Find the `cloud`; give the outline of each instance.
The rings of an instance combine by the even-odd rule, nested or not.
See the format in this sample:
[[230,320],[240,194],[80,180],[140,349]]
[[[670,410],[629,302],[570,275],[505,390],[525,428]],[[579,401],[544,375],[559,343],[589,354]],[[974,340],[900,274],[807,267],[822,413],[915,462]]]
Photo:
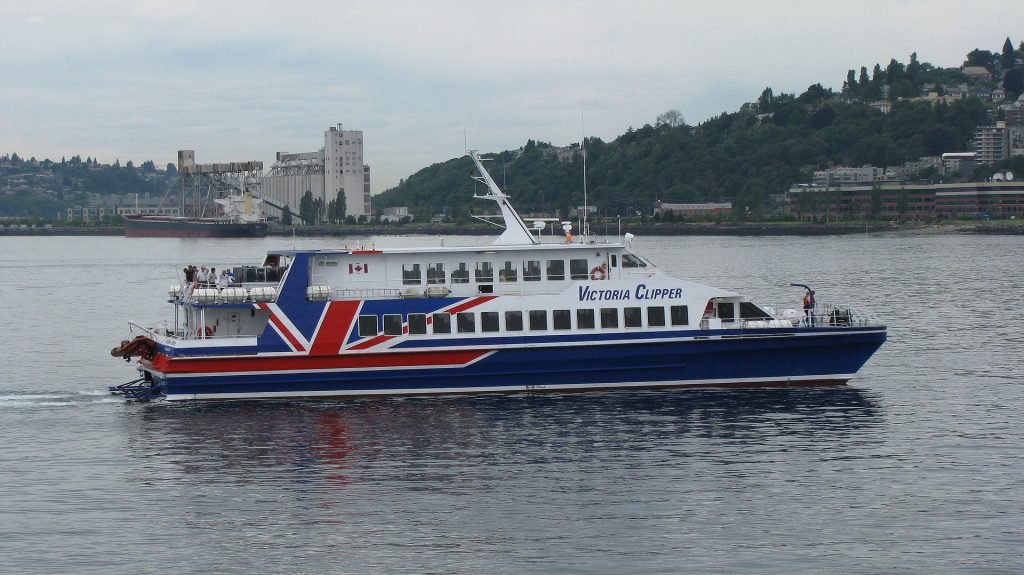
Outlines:
[[[0,90],[0,151],[43,157],[82,154],[110,160],[171,162],[178,148],[190,148],[209,161],[261,159],[269,163],[276,151],[313,151],[323,145],[323,130],[337,123],[365,131],[366,159],[372,166],[375,193],[431,163],[460,155],[466,138],[471,146],[490,151],[517,148],[530,138],[562,145],[580,140],[581,133],[607,139],[654,121],[664,111],[677,108],[691,125],[755,99],[766,85],[778,92],[800,93],[814,82],[838,89],[848,69],[909,59],[910,51],[938,66],[957,66],[972,48],[999,50],[1007,32],[963,21],[960,4],[915,0],[849,3],[796,0],[787,3],[651,1],[629,3],[598,1],[488,3],[451,0],[368,2],[315,1],[287,4],[261,1],[99,0],[85,4],[68,0],[10,4],[0,22],[0,64],[9,80]],[[991,22],[1015,22],[1024,17],[1024,5],[996,0],[985,5]]]

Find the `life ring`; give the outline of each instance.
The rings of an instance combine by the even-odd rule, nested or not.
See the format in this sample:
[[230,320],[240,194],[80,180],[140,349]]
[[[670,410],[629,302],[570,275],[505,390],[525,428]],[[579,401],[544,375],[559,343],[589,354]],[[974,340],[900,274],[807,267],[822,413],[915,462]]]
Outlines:
[[603,266],[596,266],[591,270],[590,275],[591,280],[600,281],[605,280],[607,275]]

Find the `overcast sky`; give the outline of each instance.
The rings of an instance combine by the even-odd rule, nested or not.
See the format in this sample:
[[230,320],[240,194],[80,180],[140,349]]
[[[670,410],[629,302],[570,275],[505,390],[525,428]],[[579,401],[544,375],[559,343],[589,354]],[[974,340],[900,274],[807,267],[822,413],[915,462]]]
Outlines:
[[335,124],[364,131],[364,160],[371,165],[374,194],[423,167],[461,155],[466,146],[488,152],[519,148],[530,138],[563,145],[579,141],[582,132],[610,141],[628,129],[654,123],[660,113],[675,108],[692,125],[755,100],[764,88],[799,94],[814,82],[838,90],[849,69],[888,63],[893,56],[905,64],[914,50],[921,60],[942,67],[958,66],[974,47],[999,52],[1007,35],[1016,47],[1024,37],[1024,1],[779,1],[775,2],[599,1],[302,1],[138,0],[40,1],[0,0],[0,152],[57,160],[77,154],[95,157],[103,163],[154,160],[160,167],[176,160],[177,149],[194,149],[199,162],[263,160],[268,167],[277,151],[306,152],[322,148],[324,130]]

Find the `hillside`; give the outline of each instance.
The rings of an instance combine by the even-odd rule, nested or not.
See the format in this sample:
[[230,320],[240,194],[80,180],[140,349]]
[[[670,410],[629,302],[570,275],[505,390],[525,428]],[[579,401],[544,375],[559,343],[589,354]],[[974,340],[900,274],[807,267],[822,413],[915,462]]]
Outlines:
[[[595,137],[586,140],[588,201],[603,214],[631,214],[652,208],[656,200],[683,202],[734,201],[734,213],[758,215],[767,203],[769,194],[780,193],[796,183],[808,181],[813,170],[837,166],[896,166],[920,157],[969,150],[975,128],[995,119],[992,92],[1005,82],[1007,99],[1015,98],[1022,89],[1015,81],[1024,65],[1008,39],[1009,59],[976,49],[968,54],[965,64],[987,69],[993,78],[1003,78],[1006,82],[965,75],[960,68],[939,68],[918,61],[915,53],[907,66],[893,59],[885,69],[876,64],[872,74],[850,70],[840,93],[813,84],[802,95],[774,94],[770,88],[736,112],[722,114],[696,126],[686,125],[674,110],[660,116],[654,124],[631,130],[607,143]],[[577,147],[560,148],[530,140],[519,150],[494,153],[491,171],[497,181],[503,182],[521,212],[567,213],[569,206],[583,205],[583,163]],[[391,206],[409,206],[420,221],[442,213],[454,221],[464,221],[471,210],[488,207],[472,201],[473,183],[467,176],[472,164],[467,158],[457,158],[425,168],[374,198],[375,209]],[[876,98],[893,98],[885,113]],[[967,97],[951,100],[942,96],[955,90]]]

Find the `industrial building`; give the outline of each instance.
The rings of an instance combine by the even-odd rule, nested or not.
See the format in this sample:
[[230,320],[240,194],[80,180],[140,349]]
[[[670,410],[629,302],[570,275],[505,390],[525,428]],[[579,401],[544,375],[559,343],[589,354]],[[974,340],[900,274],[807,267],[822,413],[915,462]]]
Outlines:
[[294,214],[298,212],[302,197],[308,190],[315,199],[320,199],[325,206],[342,194],[345,198],[346,214],[355,217],[371,215],[370,168],[364,163],[363,148],[363,132],[359,130],[344,130],[342,124],[328,128],[324,135],[324,146],[319,151],[299,153],[277,152],[275,162],[263,177],[260,193],[269,206],[268,212],[273,215],[275,206],[282,208],[287,205]]

